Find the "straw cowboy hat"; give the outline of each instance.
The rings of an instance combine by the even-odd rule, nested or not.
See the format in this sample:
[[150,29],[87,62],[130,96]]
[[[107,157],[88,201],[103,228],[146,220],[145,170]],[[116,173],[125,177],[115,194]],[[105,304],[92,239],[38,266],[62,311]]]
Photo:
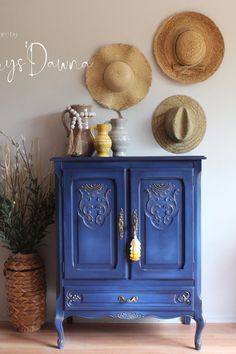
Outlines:
[[122,44],[112,44],[101,48],[90,60],[86,72],[86,85],[92,97],[100,104],[105,107],[119,111],[134,105],[143,99],[148,92],[151,82],[151,68],[145,56],[136,48],[130,45]]
[[209,77],[217,70],[221,63],[224,55],[224,41],[221,32],[212,20],[204,15],[194,12],[183,12],[167,18],[160,26],[155,35],[153,43],[153,49],[155,58],[161,69],[171,78],[179,82],[186,83],[194,83],[206,80]]
[[206,128],[206,118],[203,110],[197,101],[187,96],[181,95],[173,96],[166,99],[159,104],[154,113],[152,121],[152,128],[153,134],[156,140],[164,149],[173,153],[182,153],[190,151],[196,147],[202,141]]

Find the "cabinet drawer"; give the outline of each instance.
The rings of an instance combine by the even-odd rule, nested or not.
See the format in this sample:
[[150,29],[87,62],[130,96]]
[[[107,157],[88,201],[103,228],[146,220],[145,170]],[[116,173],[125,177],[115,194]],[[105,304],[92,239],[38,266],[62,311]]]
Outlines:
[[164,309],[166,308],[178,310],[193,310],[194,294],[192,287],[177,288],[163,288],[146,291],[141,289],[131,290],[116,290],[118,291],[100,290],[76,287],[64,287],[64,308],[67,310],[76,310],[112,308],[118,309],[133,308],[143,308]]

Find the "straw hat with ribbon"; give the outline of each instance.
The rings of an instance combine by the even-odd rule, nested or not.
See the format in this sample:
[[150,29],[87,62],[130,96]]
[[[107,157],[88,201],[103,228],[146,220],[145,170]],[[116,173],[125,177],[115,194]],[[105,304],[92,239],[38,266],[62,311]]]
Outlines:
[[173,153],[182,153],[190,151],[199,145],[205,133],[206,127],[206,118],[203,110],[197,101],[187,96],[179,95],[175,96],[172,96],[166,99],[159,104],[154,113],[152,123],[152,128],[153,134],[156,140],[164,149]]
[[101,48],[90,60],[86,72],[86,85],[92,97],[100,104],[105,107],[119,111],[134,105],[143,99],[148,92],[151,82],[151,68],[145,56],[136,48],[130,45],[122,44],[112,44]]
[[161,69],[171,78],[179,82],[186,83],[194,83],[206,80],[209,77],[217,70],[221,63],[224,55],[224,41],[220,31],[213,21],[204,15],[194,12],[183,12],[170,17],[165,20],[157,31],[154,38],[153,45],[154,56]]

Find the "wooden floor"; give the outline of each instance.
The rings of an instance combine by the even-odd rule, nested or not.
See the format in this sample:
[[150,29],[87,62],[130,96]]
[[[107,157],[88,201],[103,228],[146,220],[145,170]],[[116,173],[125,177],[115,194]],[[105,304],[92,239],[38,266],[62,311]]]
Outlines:
[[[114,323],[110,324],[92,323],[65,325],[65,350],[59,351],[56,347],[56,343],[57,337],[53,325],[49,324],[45,325],[39,332],[23,334],[14,331],[8,323],[2,322],[0,325],[0,354],[37,354],[58,353],[65,354],[69,353],[88,354],[139,354],[143,353],[150,354],[181,354],[198,353],[193,347],[193,342],[195,327],[194,323],[189,326],[179,324],[154,324]],[[208,324],[204,330],[201,354],[236,354],[236,324]]]

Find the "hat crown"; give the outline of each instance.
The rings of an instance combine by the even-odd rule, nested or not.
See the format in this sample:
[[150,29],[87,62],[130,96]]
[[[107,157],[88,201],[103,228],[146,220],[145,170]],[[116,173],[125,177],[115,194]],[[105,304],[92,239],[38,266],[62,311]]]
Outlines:
[[199,64],[204,58],[206,53],[206,44],[204,39],[202,35],[198,32],[191,30],[186,30],[178,35],[178,36],[175,43],[175,53],[177,61],[182,65],[190,66]]
[[165,122],[165,128],[168,135],[170,139],[177,143],[181,143],[189,140],[193,136],[194,130],[194,119],[193,112],[187,108],[185,107],[174,107],[168,111],[167,116]]
[[104,77],[104,81],[107,88],[114,92],[121,92],[127,90],[131,84],[132,83],[134,74],[131,68],[127,63],[120,61],[115,61],[111,63],[105,68],[105,69],[103,77]]

